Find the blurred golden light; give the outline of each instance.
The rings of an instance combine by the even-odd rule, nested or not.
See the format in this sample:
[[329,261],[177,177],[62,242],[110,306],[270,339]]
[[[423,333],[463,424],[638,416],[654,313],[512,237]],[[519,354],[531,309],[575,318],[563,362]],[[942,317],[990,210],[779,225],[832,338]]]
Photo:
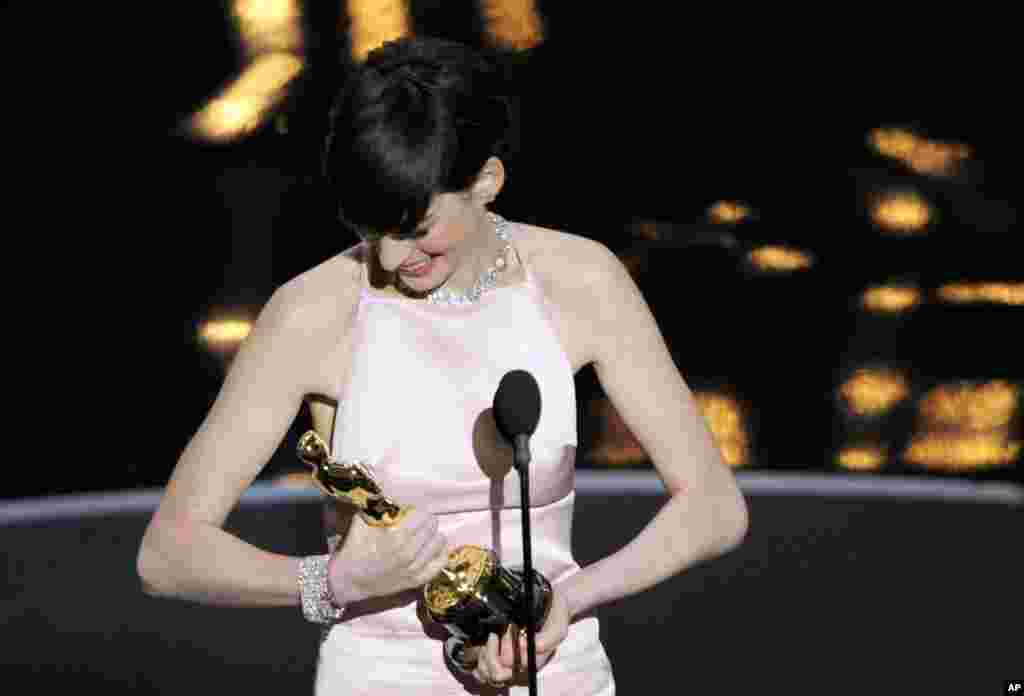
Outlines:
[[871,446],[846,447],[838,453],[836,460],[840,467],[852,471],[877,471],[883,467],[887,457],[885,452],[881,447]]
[[194,133],[204,138],[221,141],[240,137],[257,129],[266,119],[274,106],[283,100],[286,95],[286,86],[302,71],[303,63],[298,57],[285,53],[272,53],[258,57],[244,70],[242,74],[219,95],[214,98],[192,117],[189,124]]
[[724,461],[729,467],[740,467],[749,463],[749,444],[747,431],[744,425],[742,409],[734,398],[717,392],[695,392],[694,396]]
[[485,20],[485,33],[491,41],[498,45],[518,50],[530,49],[540,44],[543,39],[543,32],[540,18],[532,0],[482,0],[481,5],[481,12]]
[[917,144],[917,139],[915,135],[907,131],[899,129],[879,129],[872,130],[869,134],[869,141],[880,154],[896,159],[904,159],[910,156]]
[[732,468],[737,468],[749,465],[749,450],[745,441],[716,439],[716,443],[723,461],[728,466]]
[[1014,435],[1014,421],[1019,413],[1021,392],[1020,387],[1005,380],[998,379],[985,382],[966,381],[935,387],[919,403],[919,419],[920,433],[913,438],[904,453],[904,458],[911,464],[934,470],[960,472],[1011,465],[1021,453],[1022,444]]
[[840,394],[850,410],[857,415],[878,415],[887,411],[908,396],[909,388],[906,378],[897,371],[884,369],[864,368],[858,370],[840,386]]
[[861,296],[861,306],[868,311],[883,313],[899,313],[915,308],[920,302],[921,293],[918,288],[911,286],[890,285],[870,286]]
[[880,228],[885,231],[898,234],[922,233],[931,221],[933,216],[932,208],[924,198],[919,194],[911,192],[892,192],[876,196],[873,202],[871,212],[872,221]]
[[283,473],[272,480],[271,485],[284,488],[295,488],[299,489],[316,486],[309,472],[296,472]]
[[594,446],[588,454],[588,458],[595,463],[607,466],[626,466],[642,464],[648,462],[648,457],[639,442],[622,419],[612,403],[605,397],[591,402],[589,407],[590,413],[598,422],[598,430]]
[[593,448],[588,459],[594,462],[608,467],[624,467],[641,465],[647,461],[647,455],[641,447],[634,445],[614,445],[610,443],[604,443]]
[[662,225],[656,221],[652,220],[635,220],[628,226],[633,236],[652,241],[657,240],[662,236],[661,231]]
[[755,249],[748,253],[747,258],[748,262],[756,268],[763,271],[782,272],[791,272],[810,268],[814,262],[812,257],[807,253],[788,247],[776,245],[770,245]]
[[221,319],[206,321],[200,328],[199,334],[202,341],[211,347],[219,349],[234,348],[248,336],[252,329],[252,324],[249,320],[241,319]]
[[387,42],[401,38],[412,33],[407,3],[403,0],[348,0],[348,12],[350,23],[350,34],[352,58],[359,63],[365,60],[369,52]]
[[1019,408],[1020,387],[1004,380],[993,380],[985,383],[961,383],[936,387],[926,394],[919,405],[919,414],[924,428],[947,428],[954,427],[972,431],[981,431],[1008,426]]
[[945,302],[961,304],[968,303],[988,303],[1015,306],[1024,306],[1024,282],[1010,283],[982,282],[984,283],[953,283],[942,286],[937,291],[937,296]]
[[741,203],[734,201],[718,201],[709,207],[707,214],[711,222],[718,224],[734,224],[748,218],[752,215],[751,209],[747,206]]
[[902,162],[918,173],[938,176],[955,174],[960,161],[973,155],[970,146],[959,144],[940,143],[923,138],[902,129],[874,129],[869,136],[869,141],[876,151],[883,155]]
[[275,51],[296,52],[302,50],[302,38],[301,13],[296,0],[233,0],[232,15],[244,45],[251,55],[262,52]]
[[1012,465],[1021,452],[1022,442],[1011,440],[1004,434],[990,433],[928,433],[913,438],[904,452],[904,459],[911,464],[930,470],[952,472],[963,472]]

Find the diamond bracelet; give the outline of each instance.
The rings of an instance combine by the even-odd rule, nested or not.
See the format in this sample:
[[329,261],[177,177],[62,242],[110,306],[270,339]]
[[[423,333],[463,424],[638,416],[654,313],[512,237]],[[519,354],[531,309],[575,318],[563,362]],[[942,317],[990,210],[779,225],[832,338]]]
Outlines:
[[344,607],[338,606],[335,602],[328,583],[328,554],[303,557],[299,561],[298,578],[303,615],[309,621],[314,623],[325,624],[335,623],[341,619],[344,613]]

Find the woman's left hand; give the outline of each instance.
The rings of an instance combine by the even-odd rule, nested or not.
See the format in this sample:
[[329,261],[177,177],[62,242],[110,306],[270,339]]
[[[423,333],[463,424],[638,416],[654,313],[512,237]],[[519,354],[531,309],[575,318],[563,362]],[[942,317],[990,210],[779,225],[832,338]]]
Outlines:
[[[486,645],[480,649],[478,663],[474,673],[481,682],[493,684],[509,683],[518,676],[525,675],[528,668],[527,659],[527,641],[525,632],[511,625],[499,641],[498,636],[491,634]],[[540,631],[535,634],[536,662],[538,671],[552,658],[557,648],[566,638],[571,617],[568,605],[560,589],[553,588],[550,608],[548,616]],[[516,635],[520,637],[517,645],[515,639]]]

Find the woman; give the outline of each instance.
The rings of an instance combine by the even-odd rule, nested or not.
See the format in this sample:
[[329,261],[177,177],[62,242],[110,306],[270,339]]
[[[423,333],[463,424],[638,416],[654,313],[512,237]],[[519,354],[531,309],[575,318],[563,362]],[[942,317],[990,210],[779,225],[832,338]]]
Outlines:
[[[345,224],[363,237],[362,243],[287,282],[275,292],[237,356],[211,411],[181,456],[140,548],[137,569],[151,593],[232,606],[302,605],[307,619],[326,623],[317,677],[317,693],[457,694],[502,689],[525,692],[524,645],[508,634],[454,657],[444,650],[446,632],[422,614],[421,586],[438,574],[452,548],[468,543],[494,549],[505,566],[521,565],[519,482],[489,410],[499,379],[512,368],[531,371],[542,390],[542,418],[531,440],[532,563],[554,585],[551,609],[536,637],[539,690],[547,696],[615,693],[611,670],[598,636],[594,607],[639,592],[739,543],[747,527],[746,507],[729,469],[722,463],[685,382],[676,369],[649,309],[623,265],[602,245],[582,237],[504,220],[488,211],[506,181],[502,152],[509,119],[492,65],[462,45],[431,39],[405,39],[376,49],[349,81],[333,108],[324,164]],[[328,506],[328,553],[300,560],[262,551],[222,530],[226,516],[279,445],[305,399],[335,458],[367,460],[384,493],[414,510],[397,528],[373,528],[346,509]],[[572,558],[570,543],[576,422],[573,374],[591,363],[607,394],[651,458],[672,497],[645,529],[622,550],[582,570]]]

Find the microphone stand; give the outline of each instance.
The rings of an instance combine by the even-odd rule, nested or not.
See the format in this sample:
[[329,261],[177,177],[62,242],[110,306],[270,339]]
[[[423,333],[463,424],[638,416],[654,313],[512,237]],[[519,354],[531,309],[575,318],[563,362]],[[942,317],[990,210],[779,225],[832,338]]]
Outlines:
[[[529,465],[531,458],[528,444],[530,435],[522,434],[515,437],[515,447],[514,464],[519,474],[521,487],[520,495],[524,559],[525,597],[526,609],[524,616],[532,616],[534,604],[533,590],[534,586],[533,575],[529,504]],[[537,696],[537,675],[535,635],[533,622],[528,620],[526,627],[528,679],[530,696]]]

